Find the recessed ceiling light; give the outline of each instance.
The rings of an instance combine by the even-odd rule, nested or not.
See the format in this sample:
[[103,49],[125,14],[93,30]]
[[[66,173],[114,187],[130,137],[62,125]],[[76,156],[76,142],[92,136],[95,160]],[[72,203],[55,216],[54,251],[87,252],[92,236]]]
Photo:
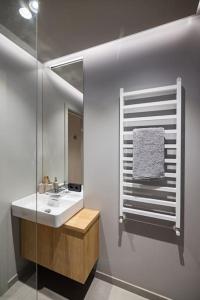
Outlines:
[[32,18],[32,14],[29,9],[25,7],[21,7],[19,10],[20,15],[24,18],[29,20],[30,19]]
[[29,1],[29,6],[32,12],[34,12],[36,15],[38,13],[39,5],[38,1],[36,0],[33,0]]

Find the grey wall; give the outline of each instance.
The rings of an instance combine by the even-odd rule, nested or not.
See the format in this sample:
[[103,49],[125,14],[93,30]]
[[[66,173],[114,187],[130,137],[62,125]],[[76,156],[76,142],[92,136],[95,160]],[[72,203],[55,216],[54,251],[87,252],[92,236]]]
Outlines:
[[16,270],[20,271],[25,266],[23,261],[19,256],[19,228],[17,220],[11,217],[11,202],[21,197],[35,192],[36,182],[36,121],[37,71],[37,64],[35,59],[0,35],[0,93],[1,97],[0,116],[0,187],[1,191],[0,196],[0,294],[7,288],[7,284],[10,278],[16,274]]
[[[175,300],[200,300],[200,234],[199,227],[200,213],[199,188],[200,168],[199,153],[200,141],[199,137],[200,125],[200,61],[199,57],[200,49],[200,18],[196,17],[167,25],[127,39],[93,48],[84,54],[84,167],[85,206],[101,209],[100,257],[98,265],[98,270],[120,279],[171,298]],[[121,86],[127,91],[172,84],[174,84],[178,76],[182,77],[185,94],[185,176],[184,191],[185,195],[184,228],[184,264],[180,262],[179,249],[174,231],[134,222],[128,224],[124,229],[121,244],[119,242],[119,226],[118,221],[119,199],[119,90]]]

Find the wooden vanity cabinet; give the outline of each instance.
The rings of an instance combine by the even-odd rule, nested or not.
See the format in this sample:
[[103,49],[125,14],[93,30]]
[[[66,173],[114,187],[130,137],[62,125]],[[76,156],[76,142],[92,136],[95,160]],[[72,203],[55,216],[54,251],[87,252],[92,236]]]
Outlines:
[[21,255],[25,258],[47,268],[81,283],[85,283],[91,271],[99,256],[99,211],[84,208],[80,211],[62,226],[59,228],[55,228],[44,225],[34,223],[27,220],[21,219]]

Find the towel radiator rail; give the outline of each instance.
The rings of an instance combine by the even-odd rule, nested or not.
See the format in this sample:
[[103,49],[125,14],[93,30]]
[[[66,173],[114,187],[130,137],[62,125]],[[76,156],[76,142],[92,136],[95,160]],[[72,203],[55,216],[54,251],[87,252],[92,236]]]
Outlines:
[[[176,84],[172,85],[128,92],[125,92],[123,88],[120,89],[120,199],[119,218],[120,222],[128,218],[127,214],[130,214],[173,222],[177,237],[180,236],[181,224],[181,138],[182,134],[181,131],[182,99],[181,92],[182,88],[181,83],[181,78],[177,78]],[[131,157],[132,151],[133,128],[143,127],[164,126],[165,130],[165,154],[172,152],[173,158],[165,156],[165,177],[167,186],[153,185],[149,182],[142,183],[134,182],[132,175],[132,165],[133,157]],[[144,205],[153,205],[154,207],[161,206],[165,208],[175,208],[174,214],[158,212],[153,210],[145,209]],[[166,194],[164,199],[151,196],[154,192]],[[137,208],[126,206],[123,201],[129,201],[132,203],[137,203]],[[143,206],[138,209],[138,204]],[[166,101],[166,95],[170,99]],[[157,115],[160,111],[161,115]],[[136,191],[137,195],[133,195]],[[138,190],[140,194],[138,197]],[[146,196],[148,192],[150,195]],[[165,96],[163,100],[161,98]]]

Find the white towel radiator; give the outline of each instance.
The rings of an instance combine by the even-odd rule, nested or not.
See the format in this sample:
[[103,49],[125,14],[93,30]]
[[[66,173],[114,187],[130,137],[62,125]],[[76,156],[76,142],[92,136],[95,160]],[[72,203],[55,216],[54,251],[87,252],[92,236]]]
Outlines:
[[[122,88],[120,90],[120,210],[120,214],[119,219],[121,223],[129,214],[167,221],[173,224],[177,236],[180,236],[181,210],[181,119],[182,111],[181,78],[178,78],[176,84],[167,86],[127,92]],[[133,129],[141,127],[153,127],[155,126],[163,126],[165,130],[165,176],[164,180],[155,182],[148,181],[142,182],[134,181],[132,174],[132,149]]]

